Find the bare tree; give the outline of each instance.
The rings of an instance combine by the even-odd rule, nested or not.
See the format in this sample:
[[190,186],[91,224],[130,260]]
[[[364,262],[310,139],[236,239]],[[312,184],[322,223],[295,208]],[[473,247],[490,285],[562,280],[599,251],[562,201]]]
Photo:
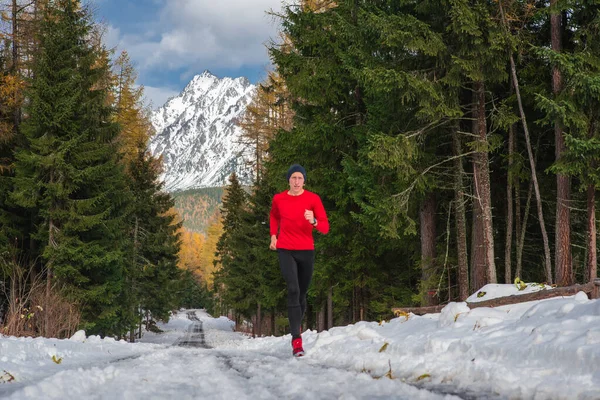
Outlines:
[[473,163],[475,184],[475,200],[478,204],[481,212],[480,218],[481,218],[483,238],[483,247],[486,270],[486,283],[497,283],[497,279],[494,255],[494,245],[490,183],[487,132],[487,125],[485,113],[485,85],[483,81],[476,81],[474,84],[474,116],[473,121],[474,127],[473,131],[477,138],[478,146],[477,153],[475,154]]

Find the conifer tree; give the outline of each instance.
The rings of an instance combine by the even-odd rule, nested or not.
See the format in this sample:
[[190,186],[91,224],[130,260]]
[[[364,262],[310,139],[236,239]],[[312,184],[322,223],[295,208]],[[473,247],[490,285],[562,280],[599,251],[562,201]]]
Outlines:
[[[248,275],[243,255],[240,251],[240,244],[244,241],[243,222],[247,214],[247,195],[234,172],[229,179],[229,184],[223,199],[221,211],[223,226],[223,232],[218,241],[215,256],[215,262],[221,267],[215,274],[215,285],[222,290],[222,298],[232,307],[248,316],[253,296],[253,277]],[[248,251],[246,246],[243,251]]]
[[147,143],[149,138],[153,133],[153,128],[147,113],[142,105],[143,101],[144,90],[143,86],[135,86],[137,75],[127,52],[123,51],[116,60],[113,67],[116,87],[115,100],[117,110],[116,119],[120,128],[120,132],[118,137],[120,150],[123,154],[125,165],[133,160],[138,158],[138,149]]
[[[373,45],[376,41],[370,28],[365,26],[365,4],[347,1],[339,1],[313,11],[309,7],[289,8],[283,20],[285,44],[271,47],[271,55],[289,90],[295,116],[293,130],[280,132],[270,144],[270,153],[273,158],[270,177],[282,177],[291,163],[300,162],[308,169],[307,189],[320,193],[332,224],[328,235],[316,238],[317,261],[311,302],[319,311],[331,297],[342,321],[355,321],[368,317],[373,310],[380,315],[390,298],[390,292],[385,293],[380,290],[380,283],[391,278],[398,282],[411,275],[413,260],[403,254],[397,241],[381,241],[382,229],[388,228],[381,215],[364,215],[364,210],[373,210],[365,199],[390,199],[394,189],[380,185],[381,181],[390,182],[391,172],[374,171],[368,167],[369,150],[373,137],[369,136],[370,124],[368,104],[371,95],[367,86],[369,76],[362,74],[368,54],[374,54]],[[385,270],[377,265],[393,258],[403,260],[400,266]],[[277,189],[285,189],[286,180],[280,178],[270,182]],[[377,190],[387,190],[387,197]],[[393,97],[386,94],[386,101]],[[402,295],[410,295],[407,289]]]
[[15,188],[11,195],[12,200],[31,215],[31,225],[38,227],[33,236],[38,254],[32,254],[31,259],[39,259],[38,267],[45,272],[48,291],[55,283],[64,288],[68,296],[82,307],[83,326],[92,333],[115,334],[119,306],[116,301],[121,291],[125,258],[121,240],[124,233],[124,211],[128,198],[123,172],[118,160],[114,140],[118,132],[117,125],[111,122],[113,109],[106,104],[107,89],[98,83],[108,73],[98,61],[98,54],[88,39],[92,25],[90,13],[75,0],[58,0],[47,4],[43,11],[38,38],[39,46],[33,67],[33,76],[28,93],[27,119],[22,126],[26,141],[17,151],[15,166]]
[[127,217],[128,235],[127,265],[124,278],[128,289],[121,294],[123,328],[130,331],[130,340],[134,340],[133,332],[137,322],[141,320],[141,313],[145,314],[147,320],[167,320],[170,310],[177,307],[176,285],[179,285],[180,272],[179,268],[180,234],[182,223],[173,210],[174,201],[170,194],[163,190],[163,183],[158,179],[162,168],[160,161],[151,155],[147,149],[148,141],[153,132],[149,116],[143,104],[143,87],[135,87],[136,74],[127,54],[123,52],[115,62],[111,81],[115,86],[114,102],[116,106],[115,120],[119,127],[117,141],[123,164],[129,184],[132,200]]
[[[594,39],[600,32],[600,7],[596,5],[583,4],[570,10],[572,14],[571,25],[562,28],[573,30],[573,41],[566,50],[553,46],[551,50],[543,47],[539,52],[552,61],[554,71],[559,71],[557,82],[560,86],[555,98],[539,96],[541,107],[553,118],[560,129],[555,130],[556,135],[564,135],[564,143],[562,148],[557,147],[556,154],[559,159],[551,169],[557,176],[557,184],[566,185],[570,177],[575,177],[580,184],[579,190],[586,193],[586,262],[578,281],[591,281],[597,277],[596,203],[596,191],[600,181],[599,161],[600,147],[599,137],[600,129],[600,47]],[[571,250],[559,249],[557,241],[557,284],[567,284],[576,277],[570,263]],[[557,240],[565,240],[569,238],[569,225],[557,230]],[[569,186],[557,190],[557,194],[568,200]],[[559,212],[562,208],[560,198],[557,202],[557,224],[570,222],[567,217],[564,222],[559,222]],[[562,263],[558,265],[559,255],[562,251]],[[562,138],[556,137],[558,147]]]
[[138,149],[137,159],[131,161],[129,172],[132,179],[131,190],[133,197],[132,207],[133,211],[128,218],[133,247],[130,254],[131,260],[127,268],[127,286],[133,291],[135,302],[130,303],[136,308],[148,312],[157,320],[168,320],[169,311],[177,307],[175,289],[180,277],[180,271],[178,267],[180,244],[178,232],[182,222],[175,222],[176,215],[173,211],[174,201],[169,193],[162,191],[163,184],[159,179],[159,163],[144,146]]
[[216,262],[220,267],[215,273],[215,288],[219,293],[220,300],[238,313],[254,320],[255,334],[261,334],[262,317],[266,310],[271,310],[276,307],[282,298],[282,280],[274,253],[269,250],[265,239],[269,237],[268,228],[268,210],[265,212],[265,202],[263,196],[258,196],[261,201],[257,202],[258,189],[252,196],[248,195],[240,185],[234,173],[230,178],[230,183],[223,201],[223,207],[221,211],[223,216],[223,233],[217,242]]
[[[571,248],[580,260],[588,256],[586,271],[577,270],[586,280],[596,275],[595,198],[597,159],[596,49],[589,38],[597,34],[597,5],[557,3],[556,8],[532,8],[529,4],[503,1],[499,3],[457,1],[450,3],[325,0],[307,1],[287,8],[282,16],[283,44],[270,46],[271,55],[286,88],[294,116],[293,125],[280,130],[268,143],[268,154],[261,177],[250,198],[255,217],[268,210],[269,196],[265,192],[285,189],[286,182],[281,178],[291,163],[300,162],[308,169],[307,189],[321,194],[332,223],[329,235],[316,239],[317,267],[309,298],[309,316],[315,307],[320,313],[326,297],[336,305],[333,312],[340,323],[384,314],[390,305],[418,302],[417,290],[433,289],[439,301],[464,300],[468,294],[468,256],[471,260],[472,290],[497,279],[496,265],[505,267],[504,279],[511,279],[512,233],[516,231],[517,274],[523,279],[552,281],[549,244],[544,221],[544,209],[555,205],[556,180],[544,173],[554,162],[553,172],[576,177],[588,194],[587,239],[585,254],[582,245]],[[561,52],[550,49],[550,13],[567,15]],[[557,120],[563,125],[567,148],[560,161],[555,163],[555,145],[547,133]],[[553,94],[551,83],[552,70],[561,70],[563,90]],[[538,208],[537,221],[527,218],[534,186]],[[507,249],[502,251],[497,235],[505,226]],[[248,263],[255,262],[239,248],[235,254]],[[254,131],[264,129],[259,118],[251,120]],[[437,207],[422,207],[424,217],[419,225],[419,209],[427,203]],[[584,228],[584,218],[573,218],[572,223]],[[433,271],[421,275],[413,266]],[[520,186],[531,177],[530,190]],[[449,232],[454,218],[457,235]],[[246,253],[250,248],[251,238],[246,237]],[[506,201],[515,202],[513,211]]]

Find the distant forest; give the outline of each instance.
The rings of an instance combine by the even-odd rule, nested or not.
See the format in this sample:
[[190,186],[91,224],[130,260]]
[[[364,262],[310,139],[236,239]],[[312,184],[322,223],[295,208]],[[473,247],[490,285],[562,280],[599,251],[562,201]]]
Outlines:
[[175,203],[175,208],[183,221],[183,226],[189,230],[201,233],[205,233],[210,224],[216,222],[219,217],[219,207],[221,203],[224,190],[223,186],[210,188],[192,189],[184,191],[171,193]]

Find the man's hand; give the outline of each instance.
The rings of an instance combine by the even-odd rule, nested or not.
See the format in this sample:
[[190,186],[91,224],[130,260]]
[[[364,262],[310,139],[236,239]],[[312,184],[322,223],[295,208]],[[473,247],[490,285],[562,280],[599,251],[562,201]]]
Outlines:
[[271,240],[269,248],[271,250],[276,250],[277,239],[276,235],[272,235],[271,238]]
[[314,212],[311,210],[305,209],[305,211],[304,216],[307,221],[311,224],[313,224],[314,218]]

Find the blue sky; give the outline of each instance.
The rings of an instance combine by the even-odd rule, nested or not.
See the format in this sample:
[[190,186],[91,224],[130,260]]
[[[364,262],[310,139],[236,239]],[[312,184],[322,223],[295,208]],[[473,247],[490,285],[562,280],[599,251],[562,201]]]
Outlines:
[[234,77],[244,76],[254,83],[261,81],[270,67],[270,63],[265,45],[272,39],[277,39],[278,21],[268,14],[267,10],[280,11],[282,7],[282,0],[87,0],[94,11],[95,18],[106,25],[104,41],[109,48],[115,48],[117,56],[123,49],[128,52],[138,73],[138,83],[144,86],[147,99],[155,109],[162,105],[171,96],[178,94],[194,76],[208,70],[220,78],[227,76]]

